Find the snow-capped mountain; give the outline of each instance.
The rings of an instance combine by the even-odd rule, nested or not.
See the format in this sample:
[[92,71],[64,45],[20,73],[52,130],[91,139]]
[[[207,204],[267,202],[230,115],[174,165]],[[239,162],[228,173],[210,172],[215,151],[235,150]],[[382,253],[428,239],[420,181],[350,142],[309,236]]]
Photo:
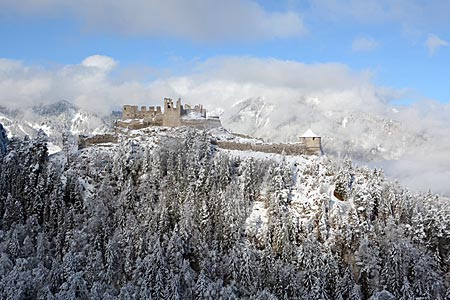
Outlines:
[[86,135],[103,133],[109,131],[111,127],[107,120],[98,116],[93,113],[81,110],[71,103],[63,100],[49,105],[41,105],[21,110],[9,110],[4,108],[0,108],[0,123],[2,123],[8,133],[8,137],[17,136],[23,136],[27,135],[32,137],[36,136],[37,130],[43,130],[48,137],[50,142],[56,145],[61,145],[62,141],[62,135],[66,133],[75,135],[82,134]]
[[329,154],[345,156],[346,155],[362,160],[391,159],[396,159],[400,157],[410,148],[421,144],[427,141],[425,137],[409,130],[396,118],[395,111],[387,114],[390,118],[371,113],[339,110],[325,110],[318,105],[318,99],[299,99],[293,112],[292,107],[286,108],[279,104],[274,104],[261,98],[250,98],[234,104],[232,108],[224,114],[223,119],[224,125],[234,131],[240,132],[271,141],[294,141],[307,129],[311,127],[322,136],[324,150]]

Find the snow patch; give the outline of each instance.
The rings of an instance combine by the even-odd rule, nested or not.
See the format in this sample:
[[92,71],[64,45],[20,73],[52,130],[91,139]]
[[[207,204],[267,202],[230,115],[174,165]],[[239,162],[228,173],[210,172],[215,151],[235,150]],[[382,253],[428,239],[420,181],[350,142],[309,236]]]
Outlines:
[[265,236],[268,228],[268,211],[266,207],[264,202],[254,201],[252,206],[252,210],[249,216],[246,221],[246,231],[248,236],[253,237],[259,240],[260,239]]
[[47,136],[51,136],[53,133],[51,127],[46,124],[38,125],[40,124],[35,124],[28,122],[27,121],[28,126],[36,130],[40,130],[44,131],[44,132]]
[[303,133],[300,137],[310,138],[313,137],[319,137],[319,135],[315,134],[310,127],[306,132]]
[[48,150],[48,154],[50,155],[60,152],[62,149],[58,146],[50,142],[48,142],[47,145]]

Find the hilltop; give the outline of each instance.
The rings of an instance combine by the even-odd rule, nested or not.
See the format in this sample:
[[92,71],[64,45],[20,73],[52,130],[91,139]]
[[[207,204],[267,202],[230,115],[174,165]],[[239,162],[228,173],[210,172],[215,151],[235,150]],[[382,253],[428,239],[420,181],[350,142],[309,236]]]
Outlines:
[[12,140],[0,164],[1,234],[0,250],[2,262],[0,291],[2,295],[35,298],[119,298],[284,299],[386,299],[423,297],[436,300],[448,297],[450,215],[448,199],[441,199],[432,194],[414,194],[387,180],[381,171],[353,166],[350,160],[339,162],[324,156],[284,155],[220,149],[211,144],[205,131],[183,127],[156,129],[144,133],[139,131],[115,143],[97,145],[80,150],[71,149],[47,157],[46,136],[40,132],[36,139]]

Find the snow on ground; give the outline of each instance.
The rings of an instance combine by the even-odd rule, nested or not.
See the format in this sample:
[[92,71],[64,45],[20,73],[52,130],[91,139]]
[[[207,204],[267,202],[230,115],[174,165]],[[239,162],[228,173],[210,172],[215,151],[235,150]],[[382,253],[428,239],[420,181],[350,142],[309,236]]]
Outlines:
[[6,122],[4,121],[11,122],[12,122],[10,119],[4,116],[1,116],[0,114],[0,122]]
[[72,134],[76,135],[81,133],[82,132],[78,129],[79,125],[85,121],[84,115],[78,112],[79,113],[76,113],[74,117],[71,121],[72,125],[71,126],[71,130],[70,130]]
[[107,128],[97,127],[97,129],[96,127],[92,133],[92,135],[98,135],[107,133]]
[[7,133],[8,140],[9,139],[13,137],[9,124],[13,123],[12,122],[10,119],[4,116],[0,115],[0,124],[1,122],[3,126]]
[[28,126],[29,126],[34,129],[38,130],[42,129],[47,136],[51,136],[53,133],[51,127],[46,124],[39,125],[39,124],[27,122]]
[[220,128],[215,128],[208,131],[209,134],[214,138],[215,138],[220,141],[232,142],[241,143],[260,143],[264,142],[260,139],[254,138],[247,136],[236,134],[229,131],[222,127],[218,127]]
[[268,218],[268,211],[265,206],[265,202],[255,201],[252,206],[251,212],[249,216],[246,221],[246,232],[249,237],[253,237],[257,239],[266,235],[267,230]]
[[62,149],[58,146],[50,142],[48,142],[47,145],[48,150],[48,154],[50,155],[60,152]]
[[185,115],[183,115],[182,119],[194,120],[199,119],[204,119],[203,115],[201,113],[191,110],[190,112]]

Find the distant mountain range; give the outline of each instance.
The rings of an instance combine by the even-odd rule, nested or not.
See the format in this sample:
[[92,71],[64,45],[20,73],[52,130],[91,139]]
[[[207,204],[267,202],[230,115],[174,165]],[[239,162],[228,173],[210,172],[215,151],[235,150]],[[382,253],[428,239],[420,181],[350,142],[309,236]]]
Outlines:
[[387,105],[360,107],[337,106],[318,98],[299,97],[296,101],[291,99],[284,104],[280,99],[271,99],[254,97],[238,101],[222,114],[221,119],[223,126],[233,131],[276,142],[295,142],[301,134],[310,128],[316,133],[322,136],[322,145],[325,154],[336,157],[348,157],[360,165],[383,168],[390,179],[399,181],[409,188],[415,190],[430,190],[450,196],[450,189],[445,181],[450,175],[450,162],[448,155],[450,148],[450,131],[444,118],[430,118],[430,105],[401,106]]
[[391,118],[365,112],[358,112],[326,110],[320,107],[318,100],[300,99],[296,104],[295,110],[286,111],[286,108],[271,103],[260,98],[250,98],[236,103],[229,111],[224,114],[222,122],[228,127],[233,130],[268,140],[281,142],[286,141],[294,142],[305,131],[310,127],[317,133],[322,136],[323,146],[326,153],[337,156],[349,156],[355,159],[366,161],[398,159],[409,149],[427,142],[426,137],[408,129],[399,121],[394,118],[399,111],[394,110],[388,114]]

